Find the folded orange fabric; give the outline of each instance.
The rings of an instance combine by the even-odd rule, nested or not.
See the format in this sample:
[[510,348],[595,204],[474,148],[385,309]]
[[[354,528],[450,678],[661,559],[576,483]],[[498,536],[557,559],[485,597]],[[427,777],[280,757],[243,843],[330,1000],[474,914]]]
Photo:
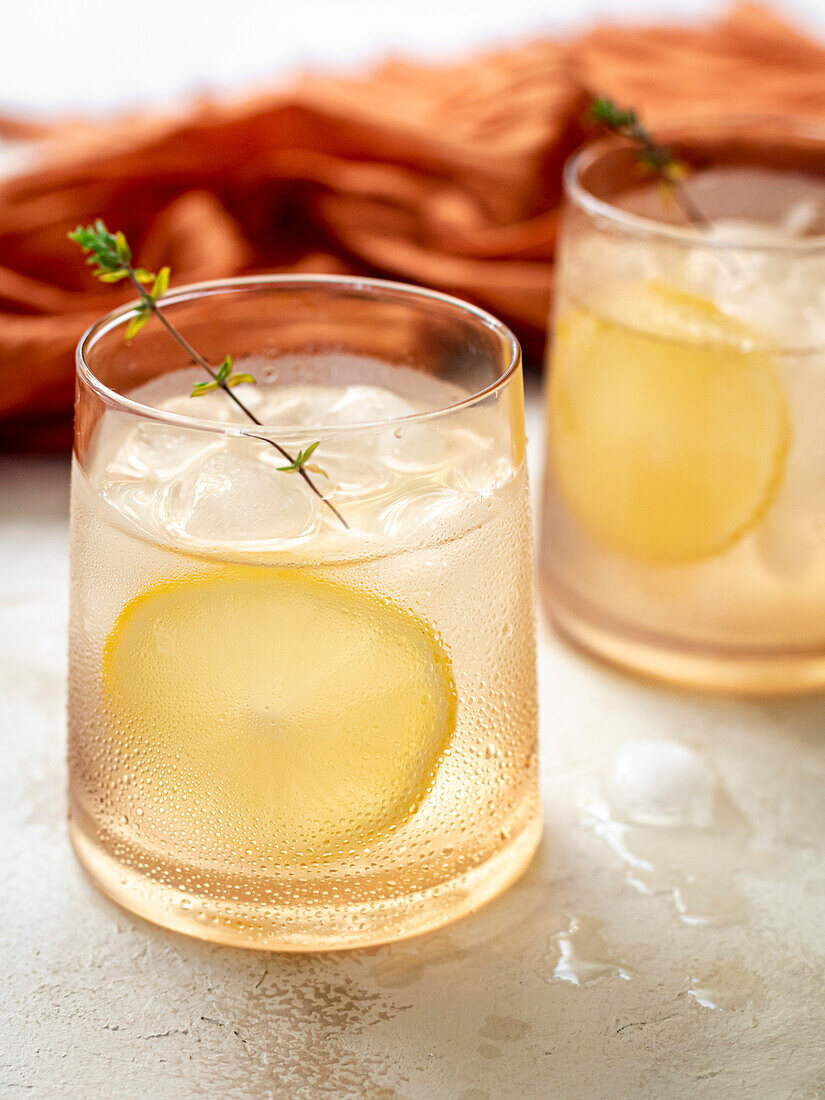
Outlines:
[[98,216],[127,234],[147,267],[170,263],[176,283],[260,270],[358,272],[423,283],[475,301],[512,323],[530,356],[539,357],[548,314],[562,163],[583,137],[584,104],[593,93],[606,93],[641,110],[647,118],[758,110],[825,117],[825,50],[761,7],[742,5],[706,27],[597,28],[572,41],[540,40],[445,67],[391,61],[363,79],[311,76],[279,92],[240,101],[202,102],[185,115],[131,117],[112,123],[71,123],[48,129],[0,119],[0,137],[30,140],[38,151],[37,167],[0,181],[0,447],[48,447],[64,440],[73,396],[73,346],[88,323],[129,296],[119,286],[103,287],[89,276],[65,232]]

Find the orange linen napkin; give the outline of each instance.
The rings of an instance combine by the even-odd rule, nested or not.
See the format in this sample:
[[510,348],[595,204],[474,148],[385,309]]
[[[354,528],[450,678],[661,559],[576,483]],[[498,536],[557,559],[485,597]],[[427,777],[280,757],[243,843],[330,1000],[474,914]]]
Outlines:
[[36,168],[0,181],[0,446],[30,448],[63,445],[73,397],[73,346],[88,323],[129,296],[121,287],[96,284],[65,235],[70,228],[100,216],[113,228],[123,228],[146,267],[170,263],[176,283],[260,270],[364,272],[433,286],[475,301],[512,324],[533,358],[541,352],[549,303],[562,163],[582,137],[585,100],[598,91],[637,107],[648,118],[763,109],[825,118],[825,50],[758,6],[744,5],[704,27],[597,28],[572,42],[536,41],[450,66],[427,66],[392,60],[364,79],[307,76],[283,91],[246,100],[201,103],[185,116],[128,117],[113,123],[69,123],[47,131],[0,119],[0,138],[33,139],[40,152]]

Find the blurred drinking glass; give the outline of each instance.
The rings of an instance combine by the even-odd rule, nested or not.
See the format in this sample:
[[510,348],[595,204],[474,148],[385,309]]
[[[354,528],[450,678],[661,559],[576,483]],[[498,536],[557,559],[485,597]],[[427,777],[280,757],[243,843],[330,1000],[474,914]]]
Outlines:
[[547,610],[565,635],[609,661],[654,676],[710,689],[771,693],[825,687],[825,134],[812,123],[750,118],[671,127],[656,135],[693,169],[683,185],[701,215],[691,223],[678,203],[643,171],[633,147],[613,137],[595,142],[575,155],[566,168],[566,196],[547,394],[548,440],[540,571]]

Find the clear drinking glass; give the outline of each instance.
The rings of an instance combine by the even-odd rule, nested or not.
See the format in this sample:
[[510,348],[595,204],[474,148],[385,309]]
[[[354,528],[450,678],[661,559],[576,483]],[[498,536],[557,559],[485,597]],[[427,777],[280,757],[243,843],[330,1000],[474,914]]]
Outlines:
[[[84,869],[106,894],[151,921],[204,938],[251,947],[303,950],[372,944],[423,932],[470,911],[505,888],[524,869],[540,836],[541,812],[537,786],[534,600],[520,354],[513,334],[483,311],[435,293],[373,280],[270,276],[182,287],[164,298],[163,311],[201,354],[217,365],[227,353],[258,381],[233,390],[265,426],[254,426],[221,390],[192,398],[190,390],[205,377],[155,319],[130,343],[123,337],[134,307],[121,308],[94,326],[79,344],[73,500],[69,750],[72,842]],[[345,521],[312,492],[267,440],[293,454],[318,441],[312,476]]]
[[546,606],[563,633],[612,662],[653,675],[706,688],[768,693],[825,686],[825,140],[821,127],[791,120],[749,118],[668,127],[659,135],[693,170],[684,185],[700,216],[687,222],[683,207],[642,172],[632,147],[611,137],[588,146],[569,162],[547,397],[548,445],[540,571]]

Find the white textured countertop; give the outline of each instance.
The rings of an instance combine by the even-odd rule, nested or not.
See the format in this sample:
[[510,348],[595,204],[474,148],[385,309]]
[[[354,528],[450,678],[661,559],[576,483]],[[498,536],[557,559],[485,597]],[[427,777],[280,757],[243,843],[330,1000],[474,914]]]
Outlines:
[[[825,697],[765,702],[710,700],[639,684],[590,663],[544,632],[541,643],[543,784],[547,826],[543,846],[523,880],[489,907],[443,931],[389,947],[317,956],[266,955],[206,945],[157,929],[119,910],[88,887],[70,854],[64,820],[64,686],[67,591],[67,464],[61,461],[4,459],[0,464],[0,889],[4,901],[1,940],[0,1095],[50,1097],[366,1097],[372,1100],[498,1100],[502,1097],[821,1098],[825,1088]],[[623,826],[614,819],[623,805],[626,817],[677,812],[697,827]]]

